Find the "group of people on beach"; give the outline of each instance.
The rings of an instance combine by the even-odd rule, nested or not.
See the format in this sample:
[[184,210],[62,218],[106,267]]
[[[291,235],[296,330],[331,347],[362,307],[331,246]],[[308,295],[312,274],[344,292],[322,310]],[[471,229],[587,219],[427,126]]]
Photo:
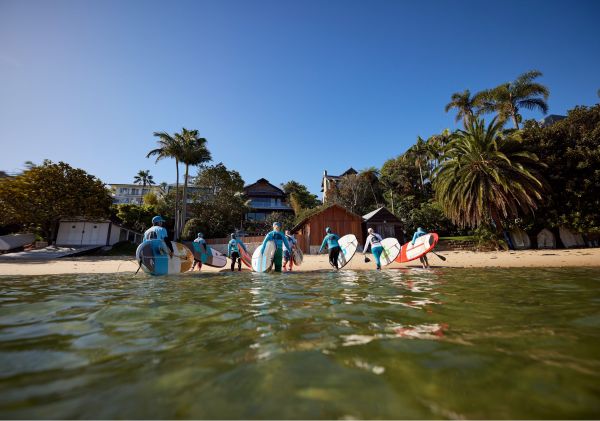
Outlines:
[[[278,222],[273,222],[272,231],[266,234],[261,246],[261,254],[263,254],[268,243],[272,241],[275,246],[275,253],[273,259],[274,272],[292,271],[294,260],[294,252],[298,246],[296,238],[287,230],[282,234],[282,224]],[[341,249],[339,242],[340,238],[337,234],[333,233],[329,226],[325,230],[325,235],[318,253],[322,252],[325,247],[329,251],[329,263],[335,270],[339,270],[339,256]],[[381,256],[384,250],[382,244],[383,238],[372,228],[368,228],[368,235],[362,252],[366,262],[370,261],[366,256],[369,246],[374,257],[377,270],[381,270]],[[173,257],[173,249],[166,230],[163,226],[164,220],[161,216],[155,216],[152,220],[152,226],[144,234],[144,241],[158,239],[164,241],[169,251],[169,256]],[[231,233],[229,242],[227,246],[227,257],[231,259],[231,271],[235,270],[236,262],[239,271],[241,271],[242,259],[240,249],[248,253],[247,247],[235,233]],[[198,233],[194,242],[198,243],[206,251],[207,245],[202,233]],[[413,236],[412,243],[421,236],[428,233],[419,227]],[[199,271],[202,267],[202,262],[194,257],[194,263],[189,271],[193,271],[197,266]],[[430,266],[426,255],[419,258],[424,269]]]

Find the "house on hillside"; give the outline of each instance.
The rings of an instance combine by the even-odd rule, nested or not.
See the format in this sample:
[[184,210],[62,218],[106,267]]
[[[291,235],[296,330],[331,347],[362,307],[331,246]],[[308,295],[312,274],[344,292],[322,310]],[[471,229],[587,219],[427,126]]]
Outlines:
[[254,183],[244,187],[244,194],[249,201],[250,211],[245,216],[245,221],[256,222],[264,221],[271,213],[277,212],[293,214],[293,210],[286,200],[286,195],[283,190],[270,183],[265,178],[261,178]]
[[322,194],[323,192],[322,202],[325,203],[327,202],[327,196],[331,194],[331,192],[335,189],[336,185],[342,177],[349,175],[358,174],[358,172],[351,167],[342,174],[337,176],[333,175],[329,175],[325,169],[322,180],[321,189]]
[[402,223],[399,218],[384,207],[381,207],[363,216],[363,226],[364,230],[363,233],[366,237],[367,228],[372,228],[384,238],[391,237],[396,238],[402,245],[405,241]]
[[108,186],[111,191],[111,195],[113,200],[113,204],[143,204],[143,198],[147,193],[152,192],[158,195],[162,194],[159,186],[153,185],[142,186],[137,184],[109,184]]
[[557,122],[566,118],[566,116],[562,115],[561,115],[552,114],[545,117],[540,120],[539,121],[542,127],[547,127],[552,125]]
[[362,217],[349,211],[336,203],[305,218],[290,231],[295,234],[300,248],[306,254],[316,254],[318,251],[326,234],[325,231],[326,227],[330,227],[332,231],[341,237],[347,234],[354,234],[357,238],[360,245],[365,239],[362,229]]

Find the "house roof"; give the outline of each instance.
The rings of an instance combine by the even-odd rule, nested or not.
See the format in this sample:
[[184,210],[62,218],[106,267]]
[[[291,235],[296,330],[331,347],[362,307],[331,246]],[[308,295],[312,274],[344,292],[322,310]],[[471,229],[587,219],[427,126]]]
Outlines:
[[323,192],[323,180],[326,179],[334,181],[338,181],[343,177],[349,175],[358,174],[358,173],[354,168],[350,167],[350,168],[340,175],[324,175],[323,178],[321,185],[321,192]]
[[399,223],[401,222],[399,218],[388,210],[386,207],[381,207],[369,213],[362,216],[362,217],[365,222],[374,221],[378,221],[395,222]]
[[358,217],[356,218],[361,218],[361,216],[350,211],[343,207],[335,203],[328,206],[321,208],[316,208],[315,211],[310,213],[306,216],[297,224],[291,229],[291,232],[295,232],[302,226],[310,219],[317,215],[326,211],[334,207],[337,207],[349,214]]
[[272,184],[265,178],[261,178],[254,183],[244,187],[244,193],[248,196],[276,196],[278,197],[285,196],[285,192],[283,190]]
[[552,114],[547,116],[540,120],[539,121],[543,127],[547,127],[561,120],[566,118],[566,116],[560,115]]

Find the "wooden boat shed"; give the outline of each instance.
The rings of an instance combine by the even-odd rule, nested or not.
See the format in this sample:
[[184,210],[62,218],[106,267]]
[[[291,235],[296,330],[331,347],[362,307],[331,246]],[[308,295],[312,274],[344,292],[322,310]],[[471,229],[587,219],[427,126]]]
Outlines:
[[336,204],[333,204],[318,212],[308,216],[293,228],[291,231],[295,236],[302,251],[306,254],[316,254],[321,246],[325,233],[326,227],[330,227],[332,231],[341,237],[347,234],[355,234],[360,245],[364,240],[362,226],[363,218],[359,215],[355,214]]
[[366,238],[368,228],[373,228],[376,233],[380,234],[383,238],[392,237],[397,239],[402,245],[405,241],[404,234],[402,227],[402,223],[400,219],[386,208],[385,207],[381,207],[363,216],[363,234]]

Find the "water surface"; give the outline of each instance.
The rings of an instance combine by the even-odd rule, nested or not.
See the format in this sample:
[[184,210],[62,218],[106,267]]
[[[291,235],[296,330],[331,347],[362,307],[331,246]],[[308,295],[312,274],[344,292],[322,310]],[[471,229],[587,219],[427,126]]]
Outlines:
[[119,274],[28,277],[0,277],[0,418],[275,418],[279,419],[428,418],[600,418],[600,269],[409,269],[396,271],[284,274],[226,273],[157,278]]

